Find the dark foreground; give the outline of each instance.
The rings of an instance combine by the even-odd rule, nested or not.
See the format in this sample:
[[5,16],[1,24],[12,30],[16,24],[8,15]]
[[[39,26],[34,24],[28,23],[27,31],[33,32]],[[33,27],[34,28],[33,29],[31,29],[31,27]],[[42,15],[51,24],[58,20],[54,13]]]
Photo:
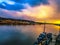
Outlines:
[[52,33],[47,33],[47,35],[44,31],[43,33],[41,33],[37,39],[37,41],[33,44],[36,45],[60,45],[60,34],[56,35],[52,35]]

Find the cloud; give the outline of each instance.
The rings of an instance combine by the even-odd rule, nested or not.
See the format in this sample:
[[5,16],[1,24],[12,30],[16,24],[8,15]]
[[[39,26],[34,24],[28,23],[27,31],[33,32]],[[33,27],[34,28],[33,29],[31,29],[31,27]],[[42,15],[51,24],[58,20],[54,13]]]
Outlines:
[[27,3],[31,5],[29,6],[36,6],[42,4],[49,4],[48,0],[11,0],[19,3]]
[[[36,4],[35,6],[32,7],[29,3],[21,3],[25,7],[24,9],[21,9],[21,11],[20,12],[18,7],[18,11],[15,11],[15,9],[10,9],[10,10],[7,10],[7,12],[5,12],[4,9],[3,12],[5,12],[5,15],[4,16],[9,18],[9,16],[13,18],[19,18],[19,19],[29,19],[30,20],[31,18],[28,17],[32,17],[33,19],[32,20],[34,20],[34,21],[41,21],[41,20],[46,20],[47,21],[48,20],[49,21],[49,20],[60,20],[60,13],[58,7],[60,7],[58,6],[57,0],[48,0],[49,4],[43,4],[42,3],[40,5],[37,6]],[[20,5],[20,3],[15,1],[15,3],[16,3]],[[4,6],[6,5],[3,4]],[[11,10],[13,10],[12,12]],[[6,13],[8,13],[7,15]],[[9,9],[9,8],[6,8]],[[10,15],[8,16],[8,15]],[[27,0],[26,0],[27,1]],[[14,1],[13,1],[14,2]],[[9,6],[8,6],[9,7]],[[13,7],[12,7],[13,8]],[[1,14],[0,14],[1,15]],[[5,15],[6,15],[6,16]]]
[[56,0],[57,7],[59,14],[60,12],[60,0]]
[[18,11],[25,8],[22,4],[16,3],[12,1],[8,1],[0,3],[0,8],[10,10],[18,10]]
[[[34,7],[35,6],[42,4],[47,5],[45,4],[49,4],[48,1],[49,0],[5,0],[7,1],[2,0],[1,2],[0,0],[0,8],[6,9],[9,10],[18,10],[18,11],[22,9],[25,9],[26,6],[22,4],[24,4],[28,3],[29,5]],[[25,7],[24,8],[24,6],[25,6]]]
[[53,17],[49,19],[53,19],[58,20],[56,19],[60,20],[60,2],[59,4],[60,0],[49,0],[49,2],[51,6],[52,7],[56,10],[53,12],[55,12],[53,16],[51,16]]
[[33,1],[30,0],[29,3],[31,6],[35,6],[43,4],[45,5],[49,4],[48,0],[31,0]]

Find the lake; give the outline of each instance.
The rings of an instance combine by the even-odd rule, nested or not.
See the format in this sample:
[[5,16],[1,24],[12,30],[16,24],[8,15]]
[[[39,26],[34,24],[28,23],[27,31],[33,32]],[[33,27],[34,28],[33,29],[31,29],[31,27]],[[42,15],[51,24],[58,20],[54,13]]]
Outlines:
[[[13,40],[19,44],[16,45],[33,45],[33,44],[36,40],[40,33],[42,33],[44,30],[44,25],[0,25],[0,45],[6,45],[4,44],[9,45],[6,43],[10,43],[8,42],[12,40],[13,42]],[[57,33],[59,33],[58,30],[59,32],[58,28],[55,27],[57,26],[52,25],[46,25],[46,29],[45,29],[47,33],[59,34]],[[12,44],[15,45],[17,44]],[[10,45],[12,45],[11,43]]]

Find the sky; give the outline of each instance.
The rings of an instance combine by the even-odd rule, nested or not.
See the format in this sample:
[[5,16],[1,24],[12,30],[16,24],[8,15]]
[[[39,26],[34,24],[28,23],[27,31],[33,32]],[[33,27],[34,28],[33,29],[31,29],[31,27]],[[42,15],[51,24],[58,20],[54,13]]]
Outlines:
[[10,18],[19,19],[31,20],[36,21],[43,21],[50,22],[59,23],[60,25],[60,0],[0,0],[0,17]]

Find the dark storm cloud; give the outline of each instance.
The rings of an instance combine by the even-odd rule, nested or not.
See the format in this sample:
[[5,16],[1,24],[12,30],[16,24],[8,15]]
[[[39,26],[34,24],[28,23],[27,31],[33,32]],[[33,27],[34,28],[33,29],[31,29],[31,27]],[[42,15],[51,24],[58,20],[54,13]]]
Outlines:
[[47,0],[31,0],[33,1],[30,0],[29,4],[32,6],[36,6],[42,4],[47,5],[45,4],[49,4]]
[[36,6],[42,4],[49,4],[48,1],[49,0],[11,0],[19,3],[27,3],[31,5],[32,6]]
[[[47,0],[11,0],[9,1],[7,0],[7,1],[0,3],[0,8],[6,9],[9,10],[18,10],[25,9],[25,5],[21,5],[23,4],[26,4],[27,3],[31,6],[36,6],[42,4],[49,4]],[[13,2],[15,3],[11,5],[12,2]],[[8,1],[8,4],[7,2]],[[9,3],[10,3],[10,4],[9,5]]]

